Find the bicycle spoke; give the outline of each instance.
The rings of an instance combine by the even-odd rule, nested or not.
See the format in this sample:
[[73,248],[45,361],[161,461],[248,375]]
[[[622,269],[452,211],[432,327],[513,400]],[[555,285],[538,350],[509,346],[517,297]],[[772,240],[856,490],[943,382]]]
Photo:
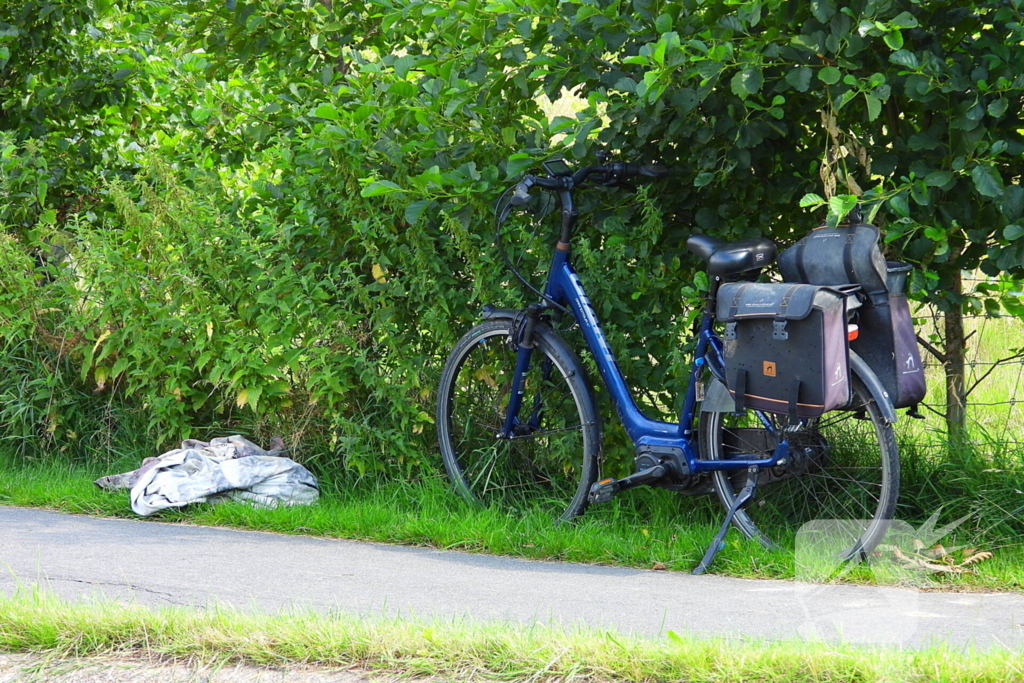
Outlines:
[[[789,439],[793,450],[789,465],[771,470],[774,474],[760,486],[754,504],[737,514],[734,522],[749,535],[770,544],[769,534],[792,533],[807,521],[827,519],[871,520],[850,533],[845,554],[878,542],[892,513],[895,501],[893,481],[898,465],[891,427],[881,421],[880,413],[870,400],[864,385],[856,385],[854,404],[862,407],[865,419],[860,419],[850,410],[838,411],[805,423],[797,430],[788,429],[786,416],[764,415],[767,421],[781,437]],[[769,457],[776,444],[762,424],[748,413],[743,417],[714,412],[711,417],[702,417],[702,446],[714,451],[710,457]],[[733,500],[738,482],[717,474],[713,480],[724,505]]]
[[[480,324],[488,336],[482,343],[477,334],[468,333],[464,339],[471,338],[449,360],[439,393],[439,436],[446,468],[465,498],[478,502],[518,508],[525,503],[550,509],[561,518],[571,517],[582,509],[589,484],[596,476],[598,422],[594,418],[586,387],[578,368],[540,343],[533,353],[534,357],[522,380],[524,396],[515,433],[508,438],[498,438],[506,423],[511,385],[518,357],[507,344],[513,321],[499,320]],[[530,423],[538,424],[531,432]]]

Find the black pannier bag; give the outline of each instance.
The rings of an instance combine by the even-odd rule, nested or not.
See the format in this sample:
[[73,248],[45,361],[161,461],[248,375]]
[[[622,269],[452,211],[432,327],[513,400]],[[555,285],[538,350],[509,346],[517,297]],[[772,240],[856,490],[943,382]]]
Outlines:
[[723,339],[726,384],[738,411],[748,408],[789,415],[793,418],[813,418],[850,402],[847,336],[847,294],[834,288],[792,283],[741,283],[723,284],[718,293],[717,318],[725,324]]
[[865,299],[857,315],[858,335],[850,344],[850,349],[864,359],[881,381],[895,408],[910,407],[920,402],[926,396],[926,383],[908,302],[904,292],[906,276],[913,266],[884,260],[879,245],[879,230],[867,224],[850,224],[831,229],[823,226],[811,232],[779,256],[778,265],[785,280],[810,284],[836,286],[850,284],[861,285]]

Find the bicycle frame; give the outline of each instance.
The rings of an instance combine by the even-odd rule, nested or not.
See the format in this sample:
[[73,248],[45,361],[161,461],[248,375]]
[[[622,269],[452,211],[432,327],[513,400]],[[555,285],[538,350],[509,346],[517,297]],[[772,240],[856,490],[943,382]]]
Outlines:
[[[679,423],[662,422],[648,418],[637,405],[627,385],[579,277],[571,263],[568,250],[559,248],[554,253],[544,294],[548,298],[568,307],[572,310],[594,357],[602,379],[629,436],[638,449],[645,446],[659,448],[678,449],[685,457],[686,474],[696,474],[704,472],[778,466],[789,453],[788,440],[781,440],[770,458],[753,459],[701,460],[694,424],[698,382],[706,364],[716,378],[724,377],[721,341],[713,330],[714,316],[708,308],[703,313],[694,361],[690,370],[690,379]],[[523,401],[522,377],[529,367],[533,344],[520,344],[504,432],[507,436],[513,433]],[[756,413],[766,428],[775,435],[775,428],[764,415]]]

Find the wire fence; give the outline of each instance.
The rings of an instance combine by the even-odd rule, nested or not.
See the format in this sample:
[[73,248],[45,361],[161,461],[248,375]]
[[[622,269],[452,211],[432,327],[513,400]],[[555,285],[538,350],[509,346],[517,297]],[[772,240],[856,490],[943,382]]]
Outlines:
[[[1020,393],[1024,385],[1024,320],[1004,312],[995,314],[964,314],[965,347],[964,376],[967,393],[966,406],[970,433],[978,442],[988,445],[1024,445],[1024,396]],[[914,312],[919,336],[922,340],[922,360],[928,374],[929,392],[926,401],[921,404],[927,415],[925,426],[942,431],[946,408],[946,368],[957,365],[940,358],[945,328],[944,314],[933,307],[922,307]],[[964,277],[963,282],[965,291],[971,291],[979,284],[993,284],[994,280],[976,277]]]

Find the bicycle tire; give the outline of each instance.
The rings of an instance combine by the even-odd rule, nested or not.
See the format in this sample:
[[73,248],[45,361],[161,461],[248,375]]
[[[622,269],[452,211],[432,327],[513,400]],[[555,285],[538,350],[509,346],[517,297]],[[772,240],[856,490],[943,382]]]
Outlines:
[[[774,539],[795,533],[803,524],[817,520],[845,520],[837,527],[846,535],[836,543],[842,560],[866,557],[883,538],[893,518],[899,489],[899,468],[898,451],[892,426],[885,422],[865,383],[852,375],[852,400],[848,409],[830,412],[808,423],[804,429],[789,434],[791,453],[789,467],[765,469],[759,476],[757,496],[751,505],[734,516],[734,525],[746,536],[757,540],[767,547],[779,547]],[[753,411],[747,411],[741,416],[717,412],[702,413],[699,426],[702,457],[714,459],[729,458],[732,453],[751,452],[757,457],[769,457],[776,444]],[[745,471],[738,473],[714,472],[712,478],[720,503],[728,510],[745,480]],[[786,427],[788,416],[762,413],[778,430]]]
[[436,421],[441,455],[448,475],[459,494],[469,502],[523,512],[538,507],[562,522],[583,513],[591,485],[596,481],[601,447],[601,427],[582,363],[566,342],[544,323],[535,328],[536,348],[524,382],[524,396],[518,432],[512,439],[496,438],[504,423],[517,353],[510,341],[513,330],[513,320],[496,318],[475,326],[457,342],[444,367],[439,385]]

